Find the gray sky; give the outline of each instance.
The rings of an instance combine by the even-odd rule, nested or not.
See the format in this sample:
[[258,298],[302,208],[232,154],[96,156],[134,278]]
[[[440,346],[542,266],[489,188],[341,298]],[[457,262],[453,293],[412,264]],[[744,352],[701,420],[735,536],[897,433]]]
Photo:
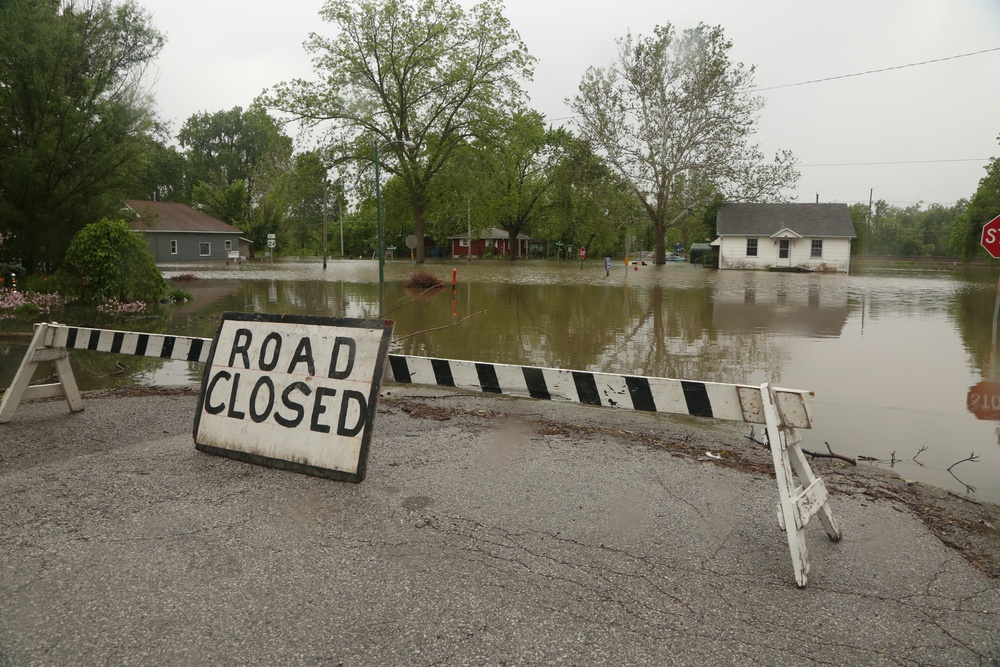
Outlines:
[[[789,148],[799,160],[802,176],[793,195],[799,202],[868,202],[869,193],[901,207],[919,202],[951,204],[974,193],[989,158],[1000,155],[1000,50],[959,58],[953,56],[1000,48],[1000,0],[506,0],[506,15],[538,61],[533,81],[525,84],[533,106],[553,122],[571,124],[571,113],[563,100],[573,95],[587,66],[607,66],[616,54],[615,39],[628,33],[650,35],[655,25],[670,22],[679,30],[703,23],[722,26],[733,44],[732,59],[757,67],[756,82],[766,102],[756,139],[767,154]],[[317,18],[322,0],[289,0],[257,3],[233,0],[136,0],[153,14],[154,23],[169,39],[158,61],[154,91],[163,118],[171,121],[174,134],[191,114],[248,106],[261,91],[279,81],[315,76],[302,44],[311,31],[332,35],[332,27]],[[939,62],[803,85],[792,84],[947,58]],[[462,6],[471,7],[474,0],[458,0]]]

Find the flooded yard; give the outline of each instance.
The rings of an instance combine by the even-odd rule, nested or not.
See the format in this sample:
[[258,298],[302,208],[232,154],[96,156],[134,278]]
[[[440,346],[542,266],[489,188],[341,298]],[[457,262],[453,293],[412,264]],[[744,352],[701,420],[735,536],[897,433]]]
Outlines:
[[[926,481],[972,497],[1000,503],[1000,432],[991,417],[1000,417],[1000,398],[991,393],[997,374],[992,335],[997,278],[994,272],[881,271],[850,275],[716,271],[679,263],[633,269],[614,261],[608,275],[601,261],[433,261],[417,268],[408,261],[387,262],[385,286],[378,285],[378,263],[368,260],[331,261],[325,271],[319,261],[253,263],[238,267],[163,267],[167,278],[190,272],[196,280],[172,283],[195,297],[157,317],[110,321],[91,314],[68,312],[59,319],[69,324],[212,337],[221,311],[247,311],[393,319],[395,323],[393,353],[733,383],[763,383],[815,391],[815,428],[803,432],[805,448],[875,458],[908,479]],[[125,384],[185,384],[200,380],[200,365],[74,351],[72,357],[82,389]],[[0,322],[0,387],[9,384],[27,346],[28,322]],[[403,288],[402,282],[414,270],[431,272],[446,282],[446,288],[425,292]],[[457,288],[453,299],[452,270],[457,268]]]

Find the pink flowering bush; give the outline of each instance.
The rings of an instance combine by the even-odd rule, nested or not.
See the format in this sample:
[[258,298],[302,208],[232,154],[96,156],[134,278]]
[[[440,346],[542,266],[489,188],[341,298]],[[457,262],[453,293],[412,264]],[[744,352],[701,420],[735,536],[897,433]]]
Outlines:
[[103,314],[112,315],[120,315],[141,313],[146,311],[147,303],[140,301],[126,302],[122,302],[116,299],[111,299],[97,306],[97,310]]
[[72,300],[55,293],[48,293],[6,290],[0,290],[0,319],[13,317],[17,315],[26,314],[32,315],[39,314],[48,314],[51,310],[61,308]]

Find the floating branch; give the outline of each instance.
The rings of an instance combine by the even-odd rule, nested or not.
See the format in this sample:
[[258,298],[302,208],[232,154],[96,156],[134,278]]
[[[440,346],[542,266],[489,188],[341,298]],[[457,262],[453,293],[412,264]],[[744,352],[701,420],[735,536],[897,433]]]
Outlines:
[[952,468],[953,468],[963,462],[969,461],[974,462],[978,462],[979,458],[974,452],[971,452],[969,457],[958,461],[953,464],[947,468],[947,471],[951,472]]
[[441,326],[413,332],[402,336],[394,337],[393,344],[394,344],[406,338],[427,332],[445,329],[451,327],[456,326],[473,317],[486,312],[486,310],[482,310],[467,316],[461,320]]

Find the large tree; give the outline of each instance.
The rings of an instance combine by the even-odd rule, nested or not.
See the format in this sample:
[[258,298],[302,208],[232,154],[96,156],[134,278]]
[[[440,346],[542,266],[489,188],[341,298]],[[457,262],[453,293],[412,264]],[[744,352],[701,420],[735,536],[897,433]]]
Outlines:
[[656,27],[652,37],[633,37],[630,33],[618,42],[618,57],[609,67],[590,67],[581,81],[578,94],[569,101],[581,133],[627,182],[641,203],[655,232],[656,263],[664,263],[667,229],[719,195],[728,199],[746,202],[779,201],[783,190],[795,184],[798,175],[790,152],[780,152],[768,163],[758,146],[752,143],[763,98],[752,95],[754,68],[730,61],[731,42],[725,38],[722,28],[702,25],[678,34],[670,24]]
[[282,190],[285,174],[292,170],[292,140],[282,133],[277,121],[261,105],[254,105],[245,111],[240,107],[220,112],[195,114],[187,120],[177,136],[186,153],[190,167],[193,202],[202,206],[206,212],[243,230],[257,248],[264,248],[267,233],[275,233],[284,216],[284,200]]
[[559,158],[552,171],[553,186],[549,194],[546,238],[552,241],[562,241],[578,247],[585,247],[592,256],[609,255],[616,251],[624,234],[634,233],[635,223],[644,216],[636,199],[620,176],[611,171],[606,161],[594,153],[589,143],[575,136],[569,131],[560,129],[553,133],[560,146]]
[[[328,0],[319,15],[337,29],[333,39],[312,33],[306,48],[314,55],[317,81],[296,80],[278,85],[265,103],[313,126],[324,124],[331,162],[350,160],[371,164],[378,149],[383,172],[400,176],[408,194],[417,240],[416,261],[424,261],[425,214],[431,182],[453,155],[471,138],[478,135],[493,115],[492,110],[518,108],[524,95],[519,80],[530,77],[533,60],[503,14],[500,0],[485,0],[467,12],[451,0]],[[402,142],[413,142],[410,149]]]
[[553,167],[559,155],[558,133],[547,131],[541,115],[532,111],[514,113],[498,123],[496,131],[482,141],[476,142],[473,158],[473,173],[477,176],[473,188],[478,211],[495,225],[509,233],[512,260],[520,257],[520,243],[516,240],[542,212],[553,177]]
[[6,0],[0,3],[0,237],[0,251],[9,259],[21,261],[29,271],[54,268],[62,260],[72,236],[85,225],[119,208],[124,195],[134,188],[147,133],[153,130],[153,107],[142,84],[147,66],[157,57],[164,39],[151,25],[149,14],[132,2],[52,0]]
[[995,217],[1000,214],[1000,158],[993,158],[986,168],[986,175],[980,180],[977,190],[962,212],[955,221],[951,236],[952,247],[966,262],[978,256],[988,256],[980,244],[983,226]]

